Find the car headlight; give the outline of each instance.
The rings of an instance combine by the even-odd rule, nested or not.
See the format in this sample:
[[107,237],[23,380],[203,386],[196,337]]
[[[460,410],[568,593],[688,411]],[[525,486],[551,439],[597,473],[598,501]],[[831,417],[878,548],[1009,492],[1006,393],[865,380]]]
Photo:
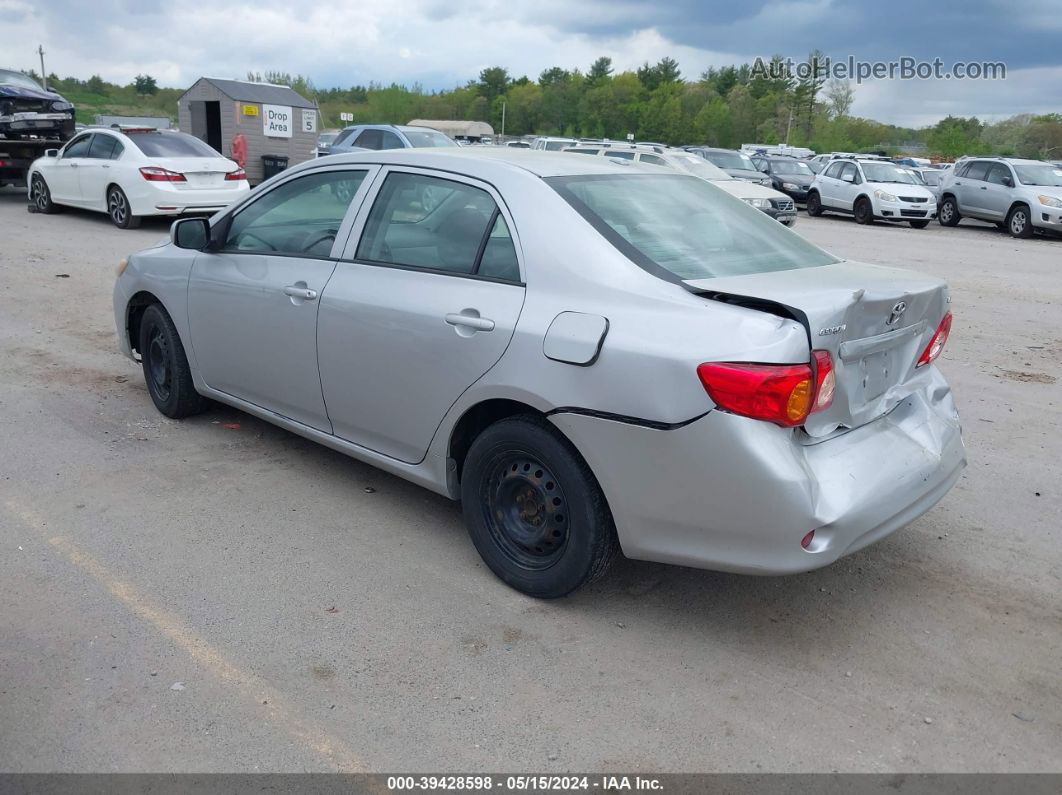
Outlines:
[[60,111],[65,111],[72,110],[74,106],[70,102],[64,101],[54,101],[51,106],[53,110]]
[[795,191],[799,190],[799,186],[793,183],[788,182],[784,182],[781,187],[785,190],[791,190]]
[[771,206],[770,200],[762,198],[747,198],[743,200],[755,208],[762,209],[769,209]]
[[1038,198],[1039,202],[1044,205],[1056,208],[1062,208],[1062,199],[1044,195],[1040,195]]
[[884,201],[893,202],[897,201],[897,197],[894,195],[885,191],[879,189],[874,191],[874,196],[879,199]]

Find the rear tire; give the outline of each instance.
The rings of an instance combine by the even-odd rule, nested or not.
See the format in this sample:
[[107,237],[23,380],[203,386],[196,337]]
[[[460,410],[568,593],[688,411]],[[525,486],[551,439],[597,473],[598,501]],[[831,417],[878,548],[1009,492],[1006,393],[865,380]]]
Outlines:
[[938,213],[938,220],[941,226],[955,227],[962,218],[954,198],[949,196],[944,199],[940,206]]
[[206,408],[208,401],[196,392],[184,349],[173,321],[163,307],[156,303],[146,308],[141,319],[138,347],[141,357],[145,380],[152,400],[158,410],[164,415],[177,420],[198,413]]
[[141,222],[141,216],[134,216],[127,198],[121,188],[115,185],[110,187],[107,193],[107,202],[108,214],[115,226],[124,229],[131,229],[139,227]]
[[59,211],[60,207],[52,202],[50,190],[44,178],[39,174],[34,174],[31,180],[31,200],[37,212],[44,214],[52,214]]
[[873,209],[869,200],[864,197],[857,200],[854,207],[854,218],[857,223],[865,225],[873,223]]
[[921,220],[917,221],[911,221],[910,226],[915,229],[923,229],[927,228],[929,224],[929,220]]
[[487,566],[510,587],[536,598],[562,597],[603,575],[620,550],[611,514],[593,473],[575,449],[545,419],[532,415],[522,415],[498,421],[482,432],[469,449],[462,471],[461,493],[464,518],[473,542]]
[[1017,238],[1031,238],[1034,232],[1029,207],[1023,204],[1018,204],[1011,209],[1007,217],[1006,222],[1007,229],[1011,236]]

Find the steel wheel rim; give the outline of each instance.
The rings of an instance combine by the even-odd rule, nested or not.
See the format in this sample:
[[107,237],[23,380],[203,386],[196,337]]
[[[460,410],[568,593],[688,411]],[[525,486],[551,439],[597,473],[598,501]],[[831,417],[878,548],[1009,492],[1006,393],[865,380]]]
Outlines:
[[168,400],[171,388],[171,370],[169,360],[169,349],[167,341],[161,329],[155,328],[152,334],[148,346],[147,356],[148,372],[152,386],[157,396],[163,401]]
[[487,481],[484,508],[486,523],[492,538],[500,550],[514,563],[524,569],[543,570],[553,566],[563,556],[570,537],[570,522],[568,502],[560,483],[547,466],[529,453],[520,451],[503,454],[493,462]]
[[1011,231],[1016,234],[1020,234],[1024,231],[1027,221],[1024,212],[1019,210],[1013,214],[1011,222]]
[[120,224],[125,223],[127,215],[127,208],[124,196],[120,191],[115,190],[110,193],[109,207],[111,216],[115,222]]

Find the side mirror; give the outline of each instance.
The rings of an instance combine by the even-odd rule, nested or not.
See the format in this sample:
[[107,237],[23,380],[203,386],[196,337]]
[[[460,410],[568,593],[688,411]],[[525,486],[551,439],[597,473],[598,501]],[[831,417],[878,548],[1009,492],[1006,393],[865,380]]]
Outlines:
[[210,241],[210,225],[208,219],[198,217],[177,219],[172,225],[170,231],[171,242],[178,248],[202,251]]
[[58,157],[59,151],[60,150],[52,148],[54,149],[48,149],[44,151],[44,156],[50,158],[54,158]]
[[1002,180],[1002,184],[1007,187],[1013,187],[1014,185],[1012,178],[1009,176],[1004,176]]

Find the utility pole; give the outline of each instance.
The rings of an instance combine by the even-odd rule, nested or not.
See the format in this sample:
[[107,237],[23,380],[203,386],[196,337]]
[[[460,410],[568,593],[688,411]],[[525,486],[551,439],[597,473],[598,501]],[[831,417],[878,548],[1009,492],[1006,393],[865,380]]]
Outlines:
[[504,142],[505,131],[506,111],[506,104],[507,104],[504,100],[503,103],[501,121],[501,141],[499,142]]
[[38,45],[38,53],[40,58],[41,70],[41,76],[44,89],[47,91],[48,89],[47,73],[45,69],[44,60],[44,56],[45,52],[42,45]]
[[794,112],[792,107],[791,107],[787,126],[787,130],[785,140],[785,144],[788,145],[789,143],[789,139],[793,118]]

